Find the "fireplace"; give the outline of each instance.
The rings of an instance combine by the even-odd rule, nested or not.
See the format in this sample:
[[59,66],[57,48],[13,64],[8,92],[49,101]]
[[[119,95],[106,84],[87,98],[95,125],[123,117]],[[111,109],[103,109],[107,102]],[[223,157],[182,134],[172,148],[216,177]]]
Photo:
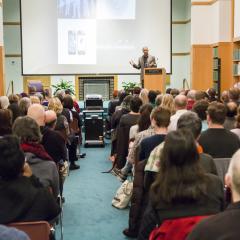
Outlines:
[[106,101],[112,99],[112,95],[114,88],[114,76],[90,76],[84,77],[86,76],[81,77],[81,75],[78,79],[79,85],[79,100],[85,100],[87,94],[98,94],[102,95],[103,100]]

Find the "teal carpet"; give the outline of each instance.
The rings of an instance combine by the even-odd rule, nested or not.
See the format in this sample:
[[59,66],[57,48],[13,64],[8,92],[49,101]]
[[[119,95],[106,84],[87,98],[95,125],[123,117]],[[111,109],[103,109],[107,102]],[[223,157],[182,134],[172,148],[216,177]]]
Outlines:
[[[66,200],[64,205],[63,212],[64,240],[122,240],[126,239],[122,233],[122,230],[128,226],[128,209],[122,210],[115,209],[111,205],[112,198],[113,198],[116,191],[121,184],[117,178],[111,174],[103,174],[102,171],[106,171],[112,166],[108,159],[110,151],[110,144],[106,144],[105,148],[88,148],[82,149],[82,152],[86,152],[86,158],[78,160],[77,164],[80,164],[81,168],[80,170],[75,170],[70,172],[70,175],[67,179],[64,186],[64,195]],[[57,239],[59,239],[59,227],[57,227]]]

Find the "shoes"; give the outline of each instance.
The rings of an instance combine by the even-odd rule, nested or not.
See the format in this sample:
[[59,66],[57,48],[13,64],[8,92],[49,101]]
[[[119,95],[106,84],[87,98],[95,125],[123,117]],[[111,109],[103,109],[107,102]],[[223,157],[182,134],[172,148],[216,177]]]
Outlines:
[[124,235],[130,238],[137,238],[138,235],[137,232],[134,232],[130,230],[127,228],[128,229],[124,229],[123,232]]
[[86,154],[87,153],[82,153],[78,156],[80,156],[80,158],[85,158]]
[[80,166],[74,163],[71,163],[69,169],[71,170],[75,170],[80,168]]

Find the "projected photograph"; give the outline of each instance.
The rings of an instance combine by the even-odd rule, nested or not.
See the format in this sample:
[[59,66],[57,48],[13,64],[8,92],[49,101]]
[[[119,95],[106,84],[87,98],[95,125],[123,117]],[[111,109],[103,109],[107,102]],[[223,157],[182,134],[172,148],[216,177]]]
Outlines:
[[78,19],[82,19],[95,18],[96,16],[96,0],[58,0],[58,18],[65,18]]
[[96,20],[79,20],[59,19],[58,22],[58,64],[96,64]]
[[136,5],[136,0],[98,0],[97,3],[97,19],[135,19]]

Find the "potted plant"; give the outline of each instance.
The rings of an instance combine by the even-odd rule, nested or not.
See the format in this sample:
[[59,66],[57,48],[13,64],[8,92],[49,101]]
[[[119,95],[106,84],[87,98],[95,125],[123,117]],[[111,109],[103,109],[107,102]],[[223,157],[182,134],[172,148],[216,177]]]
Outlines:
[[139,84],[134,82],[127,82],[129,83],[124,82],[123,81],[122,86],[125,92],[129,94],[133,94],[133,91],[135,87],[139,87]]
[[54,91],[54,95],[55,95],[57,91],[62,90],[68,90],[72,96],[73,94],[74,96],[74,86],[71,81],[66,81],[62,79],[61,78],[60,82],[54,85],[51,86],[55,89]]

